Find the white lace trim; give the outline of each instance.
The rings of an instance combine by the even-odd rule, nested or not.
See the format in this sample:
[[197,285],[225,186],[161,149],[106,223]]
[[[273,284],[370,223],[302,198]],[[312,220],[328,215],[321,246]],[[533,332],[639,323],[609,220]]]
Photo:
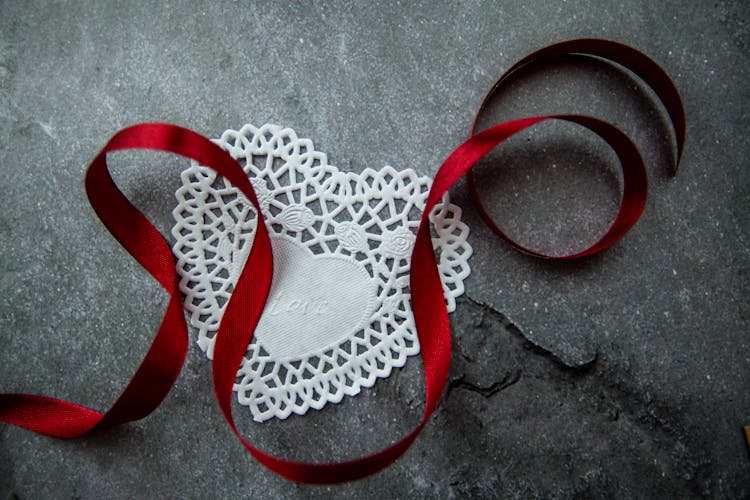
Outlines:
[[[380,170],[365,169],[361,174],[345,173],[328,164],[326,155],[315,150],[310,140],[298,138],[293,130],[268,124],[258,128],[248,124],[238,131],[227,130],[217,142],[242,164],[258,196],[271,237],[274,254],[274,281],[266,308],[239,371],[235,387],[240,403],[249,407],[256,422],[302,413],[360,392],[405,363],[407,357],[420,352],[409,300],[409,260],[431,180],[410,169],[398,171],[388,166]],[[212,358],[214,338],[224,309],[251,247],[257,222],[254,208],[238,190],[208,168],[193,164],[181,174],[183,186],[178,189],[173,232],[181,284],[191,323],[199,329],[198,345]],[[448,311],[455,310],[455,298],[464,292],[463,280],[470,274],[468,259],[473,252],[467,241],[469,229],[461,220],[461,209],[450,203],[447,194],[429,217]]]

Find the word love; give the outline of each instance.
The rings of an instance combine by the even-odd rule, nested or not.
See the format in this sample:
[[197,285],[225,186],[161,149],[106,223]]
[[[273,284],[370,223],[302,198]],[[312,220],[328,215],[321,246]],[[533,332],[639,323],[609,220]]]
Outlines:
[[329,302],[326,300],[312,300],[290,299],[281,291],[272,301],[265,313],[274,316],[285,313],[295,314],[305,316],[309,314],[314,315],[321,315],[329,312]]
[[[313,255],[297,242],[275,234],[271,239],[276,261],[273,272],[273,282],[268,296],[275,298],[267,302],[255,333],[258,343],[277,359],[298,359],[306,355],[315,355],[341,342],[348,334],[364,327],[366,321],[374,310],[377,297],[375,283],[364,268],[354,261],[338,256]],[[333,323],[339,328],[330,328]]]

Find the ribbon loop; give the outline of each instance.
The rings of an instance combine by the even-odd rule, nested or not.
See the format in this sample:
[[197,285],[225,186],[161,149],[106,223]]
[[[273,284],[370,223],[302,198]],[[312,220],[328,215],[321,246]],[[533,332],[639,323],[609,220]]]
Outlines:
[[[685,113],[680,94],[671,78],[656,62],[638,50],[623,44],[609,40],[585,38],[560,42],[540,49],[526,56],[514,64],[498,79],[484,98],[478,110],[471,128],[470,135],[475,136],[479,118],[485,107],[511,75],[526,66],[544,59],[572,54],[601,58],[609,62],[619,64],[643,80],[655,93],[665,107],[673,129],[676,148],[673,175],[677,172],[684,148],[686,129]],[[485,223],[499,236],[518,250],[537,257],[566,260],[590,256],[607,248],[623,237],[639,218],[645,206],[647,191],[647,177],[644,164],[637,149],[627,136],[609,123],[590,117],[575,115],[556,115],[552,117],[575,123],[585,127],[598,135],[607,142],[617,155],[621,165],[624,187],[622,199],[617,217],[605,235],[590,247],[570,255],[556,256],[545,254],[525,247],[508,236],[491,217],[484,204],[478,190],[473,171],[467,172],[467,179],[472,198]]]

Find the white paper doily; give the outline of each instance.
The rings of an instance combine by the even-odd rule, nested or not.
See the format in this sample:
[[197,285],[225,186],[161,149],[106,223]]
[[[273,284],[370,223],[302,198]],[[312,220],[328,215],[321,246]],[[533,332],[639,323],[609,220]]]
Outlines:
[[[249,407],[255,421],[304,413],[310,408],[320,409],[328,402],[340,402],[344,395],[355,395],[406,362],[406,358],[419,352],[409,293],[409,259],[431,180],[410,169],[366,169],[360,174],[342,172],[328,163],[326,155],[315,150],[310,140],[298,138],[293,130],[268,124],[258,128],[248,124],[238,131],[227,130],[217,142],[241,163],[257,193],[271,237],[274,256],[273,284],[266,307],[239,371],[235,387],[240,403]],[[181,174],[183,185],[176,193],[178,205],[174,211],[177,266],[191,324],[199,329],[198,345],[212,358],[214,338],[224,309],[251,247],[257,220],[254,208],[238,190],[208,168],[193,164]],[[464,292],[463,280],[470,274],[468,259],[473,251],[467,242],[469,229],[461,220],[461,209],[450,203],[446,195],[430,216],[436,253],[448,311],[455,310],[455,298]]]

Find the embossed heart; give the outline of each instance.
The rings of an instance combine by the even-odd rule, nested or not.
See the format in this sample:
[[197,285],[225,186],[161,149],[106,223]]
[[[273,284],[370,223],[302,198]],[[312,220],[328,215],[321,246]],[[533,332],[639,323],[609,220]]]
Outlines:
[[291,240],[276,235],[272,240],[274,259],[274,274],[269,299],[255,333],[259,343],[276,360],[290,359],[294,360],[315,354],[335,346],[366,326],[365,322],[372,313],[377,299],[375,282],[361,265],[354,261],[341,256],[325,256],[312,254]]
[[[239,371],[235,389],[240,403],[248,406],[256,421],[302,413],[360,392],[405,363],[407,357],[420,352],[409,301],[409,260],[431,180],[409,169],[365,169],[361,174],[345,173],[328,164],[326,155],[315,150],[310,140],[298,138],[293,130],[268,124],[258,128],[248,124],[238,131],[227,130],[217,142],[241,163],[252,182],[272,238],[275,267],[271,295]],[[182,173],[183,186],[177,191],[178,207],[174,210],[177,265],[191,324],[199,329],[198,344],[210,357],[222,312],[249,252],[257,222],[253,206],[233,186],[210,170],[195,164]],[[460,221],[461,211],[445,197],[429,217],[433,225],[433,240],[449,312],[455,308],[455,298],[463,293],[463,280],[469,275],[468,227]]]

